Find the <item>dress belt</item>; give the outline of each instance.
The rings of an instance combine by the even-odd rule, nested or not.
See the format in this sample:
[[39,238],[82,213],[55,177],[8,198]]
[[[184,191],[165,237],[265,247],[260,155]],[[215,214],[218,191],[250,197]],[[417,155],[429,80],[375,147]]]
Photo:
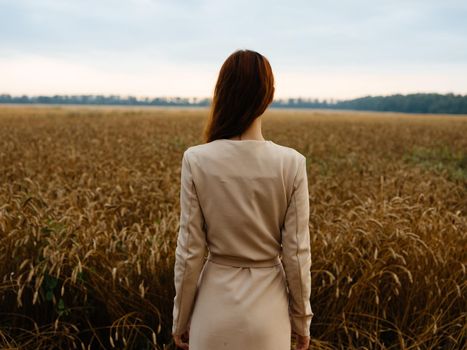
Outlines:
[[220,264],[225,265],[236,267],[270,267],[275,266],[281,264],[281,260],[279,256],[274,257],[273,259],[263,260],[256,260],[258,261],[251,260],[247,260],[242,258],[223,255],[215,254],[210,251],[206,259],[209,261]]

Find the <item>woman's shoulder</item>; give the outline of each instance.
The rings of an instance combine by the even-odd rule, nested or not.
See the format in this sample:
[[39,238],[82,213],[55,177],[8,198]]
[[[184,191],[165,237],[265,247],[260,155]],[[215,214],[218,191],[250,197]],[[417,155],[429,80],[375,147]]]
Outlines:
[[302,159],[306,158],[305,156],[296,149],[290,146],[283,145],[275,143],[274,144],[278,150],[282,151],[284,154],[292,158]]
[[[298,168],[306,161],[306,157],[293,147],[283,145],[269,141],[263,144],[251,142],[251,147],[246,144],[239,145],[221,141],[212,141],[212,142],[194,145],[187,148],[184,152],[183,157],[187,159],[193,165],[201,165],[214,164],[217,166],[226,162],[235,163],[237,159],[242,159],[249,156],[250,153],[255,153],[255,157],[262,153],[261,157],[263,160],[268,159],[275,165],[270,165],[290,170],[291,172],[296,173]],[[242,141],[233,141],[237,143]]]
[[[306,157],[293,147],[288,146],[276,143],[271,140],[267,140],[266,142],[262,143],[251,143],[249,144],[257,150],[259,145],[263,149],[271,152],[277,155],[281,155],[289,158],[302,159]],[[211,155],[217,151],[224,152],[224,148],[228,148],[230,146],[237,148],[237,144],[233,144],[236,146],[232,146],[232,143],[226,142],[222,142],[222,140],[217,140],[206,143],[198,144],[190,146],[183,152],[196,155],[202,155],[203,153],[207,153]],[[247,151],[251,150],[254,148],[247,147],[241,148]],[[240,146],[247,146],[245,143]],[[233,141],[236,142],[243,142],[241,141]]]

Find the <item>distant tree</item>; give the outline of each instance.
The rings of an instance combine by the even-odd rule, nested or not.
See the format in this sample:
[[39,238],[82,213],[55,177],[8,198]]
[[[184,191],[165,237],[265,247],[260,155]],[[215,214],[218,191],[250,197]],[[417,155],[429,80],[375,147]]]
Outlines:
[[[456,95],[452,93],[444,94],[428,93],[418,93],[406,95],[396,94],[389,96],[366,96],[350,100],[323,100],[300,97],[274,100],[271,107],[276,108],[317,108],[375,111],[390,111],[412,113],[435,113],[458,114],[467,114],[467,95]],[[11,103],[26,104],[30,103],[49,104],[76,104],[99,105],[146,105],[169,106],[200,106],[205,107],[211,104],[211,98],[191,98],[173,97],[137,98],[133,96],[121,97],[117,95],[106,96],[102,95],[64,95],[42,96],[12,96],[8,94],[0,94],[0,103]]]

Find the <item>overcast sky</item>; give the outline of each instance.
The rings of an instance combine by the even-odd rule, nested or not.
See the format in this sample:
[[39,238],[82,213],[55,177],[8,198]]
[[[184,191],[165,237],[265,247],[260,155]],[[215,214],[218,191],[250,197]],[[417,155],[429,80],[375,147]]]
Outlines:
[[207,97],[211,96],[219,68],[227,56],[237,49],[253,49],[265,55],[271,63],[276,79],[276,97],[351,98],[366,95],[385,95],[395,93],[430,92],[467,94],[467,1],[463,0],[323,0],[317,1],[189,0],[0,0],[0,93],[21,94],[113,94],[143,96],[186,96]]

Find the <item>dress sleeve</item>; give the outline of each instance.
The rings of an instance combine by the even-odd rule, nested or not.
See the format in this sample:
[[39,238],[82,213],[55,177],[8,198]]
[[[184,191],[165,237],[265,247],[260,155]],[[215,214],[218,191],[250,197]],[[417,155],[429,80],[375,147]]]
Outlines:
[[195,298],[197,288],[197,284],[204,262],[204,257],[207,250],[205,227],[205,222],[196,191],[192,176],[189,159],[189,154],[186,150],[183,155],[181,171],[180,204],[180,222],[176,248],[175,252],[174,279],[175,290],[176,294],[174,298],[172,334],[182,334],[187,330]]
[[302,155],[297,172],[295,176],[291,198],[287,210],[282,230],[282,262],[284,266],[289,293],[289,309],[292,331],[300,335],[309,336],[311,321],[313,314],[310,303],[311,285],[311,254],[310,249],[309,214],[309,193],[306,166],[306,158]]

